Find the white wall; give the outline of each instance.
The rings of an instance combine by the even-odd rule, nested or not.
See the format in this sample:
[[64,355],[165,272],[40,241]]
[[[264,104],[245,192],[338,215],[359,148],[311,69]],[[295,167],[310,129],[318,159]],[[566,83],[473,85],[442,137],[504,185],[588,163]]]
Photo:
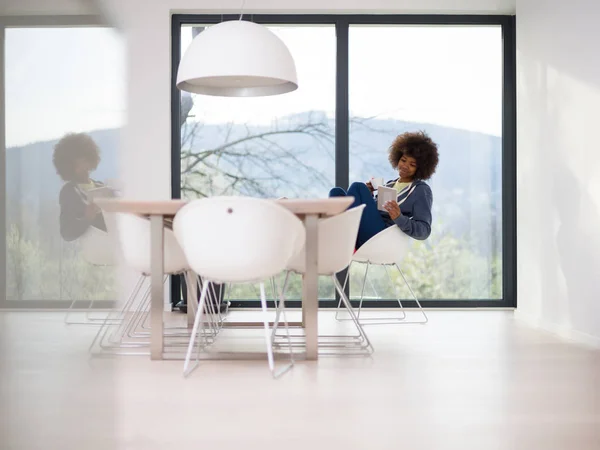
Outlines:
[[0,16],[17,15],[81,15],[94,14],[97,12],[89,0],[0,0]]
[[[313,13],[405,13],[460,14],[503,14],[514,13],[516,1],[512,0],[372,0],[368,2],[361,0],[245,0],[245,11],[257,13],[290,13],[294,12]],[[81,0],[111,4],[124,9],[136,9],[139,4],[144,5],[143,11],[148,7],[176,12],[189,13],[203,13],[239,12],[244,0],[154,0],[150,2],[141,0]]]
[[600,60],[597,55],[600,30],[596,22],[600,14],[600,3],[586,0],[545,0],[517,0],[518,131],[518,314],[530,322],[568,337],[600,346],[600,147],[598,143],[600,92]]

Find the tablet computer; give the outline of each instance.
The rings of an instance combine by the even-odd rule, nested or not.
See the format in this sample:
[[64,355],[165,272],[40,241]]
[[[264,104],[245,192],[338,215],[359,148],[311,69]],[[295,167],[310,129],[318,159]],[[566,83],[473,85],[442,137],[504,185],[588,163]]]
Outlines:
[[388,201],[395,201],[397,196],[397,192],[395,188],[391,188],[383,186],[380,186],[377,191],[378,191],[377,196],[377,206],[380,211],[385,211],[383,205]]

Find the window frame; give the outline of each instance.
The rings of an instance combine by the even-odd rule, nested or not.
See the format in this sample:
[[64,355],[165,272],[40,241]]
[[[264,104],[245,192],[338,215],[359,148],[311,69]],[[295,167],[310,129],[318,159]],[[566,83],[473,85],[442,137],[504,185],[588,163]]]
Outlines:
[[[326,24],[335,26],[337,39],[336,66],[335,179],[336,186],[349,186],[349,67],[348,63],[349,45],[349,29],[351,25],[382,25],[461,26],[495,25],[501,27],[502,43],[502,203],[502,299],[441,300],[431,299],[420,301],[423,306],[429,308],[516,308],[517,304],[516,177],[516,50],[515,15],[411,15],[283,14],[246,14],[243,19],[266,25],[313,25]],[[180,119],[180,92],[176,86],[177,71],[181,55],[181,29],[182,25],[207,24],[216,24],[223,21],[239,19],[239,15],[205,14],[173,14],[171,24],[171,178],[172,199],[181,198]],[[171,299],[174,306],[180,299],[180,277],[171,277]],[[363,307],[398,307],[396,300],[364,301]],[[232,301],[232,307],[259,307],[259,300]],[[319,300],[319,307],[337,307],[337,300]],[[288,301],[290,307],[300,307],[300,301]],[[405,306],[412,307],[416,306],[415,302],[408,300]]]

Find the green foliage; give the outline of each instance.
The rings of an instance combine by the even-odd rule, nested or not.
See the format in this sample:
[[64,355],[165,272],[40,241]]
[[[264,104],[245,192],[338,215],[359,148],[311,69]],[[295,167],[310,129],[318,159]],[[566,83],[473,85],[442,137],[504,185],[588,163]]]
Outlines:
[[114,272],[114,268],[92,266],[81,258],[78,244],[65,244],[60,252],[50,252],[44,249],[39,239],[26,239],[18,226],[13,224],[8,228],[7,239],[7,300],[112,300],[116,299]]
[[[501,255],[491,260],[472,251],[467,241],[456,238],[449,234],[432,235],[429,241],[415,241],[413,247],[400,266],[418,299],[439,299],[443,300],[458,299],[502,299],[502,278]],[[370,266],[363,298],[371,300],[384,299],[411,299],[412,297],[401,276],[395,268],[381,266]],[[350,270],[350,294],[352,299],[360,298],[366,265],[354,263]],[[258,285],[243,285],[234,287],[227,295],[235,299],[260,299]],[[301,276],[292,274],[288,285],[286,298],[292,300],[301,298]],[[319,285],[319,299],[334,299],[333,281],[325,277],[321,277]],[[283,273],[275,282],[279,289],[283,284]],[[267,298],[272,298],[271,287],[266,285]]]
[[[475,253],[467,241],[448,234],[433,234],[428,241],[416,242],[401,266],[411,286],[419,298],[426,299],[499,299],[502,295],[501,254],[492,259],[486,256]],[[406,289],[400,275],[396,272],[392,275],[397,285],[405,289],[398,291],[405,298],[410,298],[410,293]]]
[[12,300],[20,300],[26,298],[31,291],[32,286],[36,283],[39,285],[46,278],[42,275],[47,272],[47,266],[41,263],[43,259],[42,253],[38,245],[31,241],[22,237],[19,227],[13,224],[9,227],[6,239],[7,251],[7,299]]

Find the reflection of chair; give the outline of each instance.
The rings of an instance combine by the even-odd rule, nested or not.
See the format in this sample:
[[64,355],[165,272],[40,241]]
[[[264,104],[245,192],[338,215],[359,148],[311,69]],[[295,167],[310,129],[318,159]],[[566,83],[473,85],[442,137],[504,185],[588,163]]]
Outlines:
[[[269,368],[275,378],[293,366],[291,340],[289,340],[290,363],[278,373],[275,372],[274,358],[269,328],[268,313],[263,280],[271,278],[285,269],[286,265],[300,246],[304,243],[305,233],[303,224],[294,214],[272,201],[254,198],[238,197],[213,197],[191,202],[179,211],[174,220],[174,230],[192,269],[201,276],[204,282],[184,365],[184,375],[189,374],[198,364],[201,340],[199,338],[196,364],[189,370],[190,361],[199,327],[203,324],[203,311],[209,282],[223,283],[243,283],[260,282],[261,301],[266,349]],[[281,306],[284,316],[284,326],[290,337],[285,313],[285,301],[282,295]],[[277,330],[274,325],[273,333]]]
[[[336,290],[340,296],[340,304],[344,304],[357,329],[359,334],[354,336],[320,336],[320,338],[357,339],[357,342],[334,342],[320,344],[320,347],[340,349],[344,353],[348,350],[357,348],[371,354],[373,349],[368,338],[354,313],[344,290],[337,279],[335,274],[346,268],[351,262],[364,204],[333,217],[321,219],[318,226],[318,271],[319,275],[331,277]],[[305,253],[304,249],[293,258],[288,265],[288,270],[301,274],[305,273]],[[276,324],[279,318],[280,310],[278,307]],[[287,277],[282,290],[284,293],[287,282]]]
[[109,233],[98,229],[94,227],[90,227],[80,239],[81,256],[90,264],[101,266],[114,266],[118,264],[118,241],[113,233]]
[[[114,235],[91,226],[79,240],[81,256],[89,264],[99,267],[114,267],[117,263],[117,254],[118,246]],[[64,320],[66,324],[72,325],[76,324],[95,325],[100,325],[106,319],[102,318],[92,318],[89,314],[93,308],[94,300],[90,300],[85,316],[85,320],[69,320],[78,298],[74,298],[69,306]]]
[[[407,254],[413,242],[412,238],[405,234],[397,226],[391,226],[371,238],[356,251],[352,258],[352,262],[357,262],[366,264],[365,272],[362,284],[359,307],[356,315],[362,324],[395,324],[418,323],[423,324],[428,322],[428,318],[419,301],[399,266]],[[401,311],[400,317],[378,317],[360,318],[368,273],[370,265],[381,265],[384,267],[391,284],[395,287],[395,284],[387,267],[391,265],[396,267],[414,299],[419,310],[423,317],[423,320],[415,321],[410,321],[406,320],[406,314],[400,298],[397,298]],[[341,305],[340,301],[336,315],[336,319],[341,320],[351,320],[349,319],[339,319],[338,315]]]

